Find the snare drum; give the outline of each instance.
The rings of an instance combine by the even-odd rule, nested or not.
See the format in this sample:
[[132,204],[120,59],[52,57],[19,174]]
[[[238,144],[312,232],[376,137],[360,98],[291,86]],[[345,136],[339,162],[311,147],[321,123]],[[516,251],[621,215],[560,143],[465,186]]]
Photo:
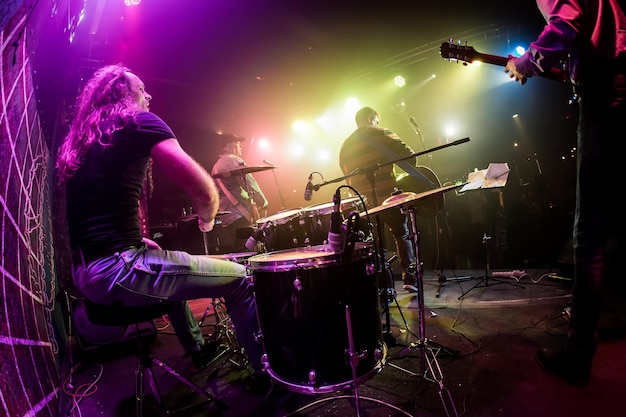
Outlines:
[[[248,259],[248,268],[251,272],[255,290],[256,304],[264,352],[263,359],[269,375],[290,390],[306,394],[326,393],[349,388],[353,381],[352,368],[350,364],[350,342],[348,334],[352,334],[358,381],[365,380],[381,370],[386,356],[386,349],[382,337],[380,306],[375,276],[375,269],[371,247],[358,241],[349,259],[345,260],[326,245],[313,246],[256,255]],[[348,332],[348,323],[352,331]]]
[[210,255],[204,255],[209,258],[226,260],[242,264],[246,264],[247,259],[257,254],[257,252],[239,252],[235,253],[230,253]]
[[263,235],[262,240],[267,251],[274,251],[300,247],[308,244],[307,234],[304,225],[301,208],[286,210],[264,218],[259,219],[256,223],[258,228],[263,228]]
[[[311,246],[324,244],[327,239],[330,226],[330,221],[331,215],[334,209],[334,203],[333,202],[307,207],[303,209],[303,214],[307,235]],[[362,211],[363,207],[359,197],[350,197],[341,200],[340,209],[344,218],[348,218],[351,211]]]

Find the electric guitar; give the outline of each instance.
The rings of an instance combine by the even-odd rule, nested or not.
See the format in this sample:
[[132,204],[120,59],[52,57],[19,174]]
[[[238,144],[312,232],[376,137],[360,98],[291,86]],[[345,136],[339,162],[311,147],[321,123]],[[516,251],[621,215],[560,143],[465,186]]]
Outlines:
[[[475,62],[483,62],[494,65],[505,67],[508,61],[508,57],[486,54],[478,52],[471,46],[456,44],[451,41],[442,43],[440,49],[440,53],[443,58],[447,60],[461,62],[465,65]],[[552,68],[548,71],[541,73],[540,76],[557,81],[565,83],[570,82],[569,77],[569,73],[564,63],[562,68]]]

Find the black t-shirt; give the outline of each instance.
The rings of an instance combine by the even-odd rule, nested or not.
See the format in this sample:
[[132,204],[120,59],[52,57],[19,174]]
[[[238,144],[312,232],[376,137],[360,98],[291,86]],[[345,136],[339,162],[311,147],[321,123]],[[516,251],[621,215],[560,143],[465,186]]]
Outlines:
[[96,142],[92,145],[76,173],[68,180],[66,185],[67,211],[70,245],[72,249],[81,249],[88,253],[107,254],[125,248],[141,244],[141,231],[139,221],[138,204],[142,187],[146,178],[151,148],[162,140],[176,137],[169,126],[155,114],[148,112],[140,112],[126,127],[115,132],[110,139],[111,146],[104,146]]

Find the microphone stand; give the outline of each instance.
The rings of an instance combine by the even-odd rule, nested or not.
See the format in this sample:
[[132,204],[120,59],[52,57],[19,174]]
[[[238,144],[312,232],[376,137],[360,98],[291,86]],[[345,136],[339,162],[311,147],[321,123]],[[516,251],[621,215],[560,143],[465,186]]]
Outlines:
[[[418,274],[419,282],[418,300],[420,305],[420,328],[418,341],[411,344],[409,348],[420,347],[420,376],[426,377],[426,361],[434,382],[438,382],[440,387],[439,394],[447,416],[450,417],[451,410],[454,417],[458,416],[449,392],[443,384],[443,375],[436,360],[436,355],[432,351],[432,347],[426,346],[433,343],[426,339],[425,333],[423,297],[423,284],[420,270]],[[323,186],[342,181],[356,175],[367,175],[372,186],[374,205],[379,206],[375,189],[375,171],[385,166],[444,148],[468,142],[470,138],[465,138],[453,142],[407,156],[384,164],[380,164],[356,170],[349,174],[313,186],[313,190],[317,191]],[[359,381],[355,376],[353,382],[353,395],[348,398],[355,398],[357,417],[360,417],[359,399],[373,401],[394,409],[407,417],[411,417],[410,414],[390,404],[368,397],[359,397],[358,390]],[[351,325],[349,306],[346,305],[348,333],[350,344],[350,360],[353,371],[353,375],[356,375],[354,371],[359,358],[353,361]],[[384,289],[385,299],[384,305],[385,307],[388,331],[388,336],[392,338],[393,345],[395,344],[390,331],[390,326],[388,298],[389,290],[393,290],[393,282],[392,287]],[[290,416],[304,409],[324,401],[332,400],[334,397],[327,397],[304,406],[286,416]],[[377,272],[387,273],[391,280],[392,276],[389,270],[389,262],[383,262],[384,268],[377,267]],[[410,210],[409,214],[413,231],[413,240],[417,239],[414,220],[414,210]],[[377,214],[376,216],[379,236],[379,240],[382,245],[383,239],[382,227]],[[432,184],[424,175],[422,180],[427,184]],[[388,362],[391,365],[409,373],[410,372]],[[402,314],[396,298],[396,304],[401,315]],[[426,354],[430,355],[427,362]],[[417,270],[421,269],[418,263]],[[416,260],[418,255],[416,247]]]
[[[385,163],[357,169],[347,175],[313,185],[313,190],[317,191],[322,187],[331,184],[343,181],[348,178],[358,175],[366,175],[371,185],[374,206],[378,206],[378,197],[376,193],[374,172],[386,166],[422,155],[453,146],[468,142],[471,138],[467,137],[452,142],[419,152],[394,160]],[[389,261],[383,261],[383,266],[376,269],[386,277],[383,281],[389,280],[390,282],[382,285],[389,285],[380,292],[381,299],[386,320],[384,336],[385,342],[391,346],[395,346],[396,342],[391,333],[389,307],[389,295],[392,294],[395,300],[395,292],[393,282],[393,275],[390,271],[390,265],[396,258],[392,257]],[[377,232],[379,244],[378,250],[383,254],[385,249],[384,234],[378,213],[376,215]],[[420,173],[421,177],[420,179],[425,185],[432,186],[431,181]]]
[[279,185],[275,171],[275,170],[272,169],[272,171],[276,185],[278,191],[279,197],[281,204],[281,210],[285,210],[285,205],[282,193],[281,192],[281,188]]
[[[368,175],[368,179],[373,172],[382,168],[383,167],[423,155],[429,153],[452,146],[458,145],[464,143],[469,142],[471,138],[467,137],[449,143],[432,148],[419,152],[381,164],[374,165],[364,168],[359,168],[348,174],[331,180],[321,182],[321,183],[313,185],[313,190],[317,191],[322,187],[330,184],[339,182],[357,175]],[[421,174],[422,178],[419,179],[426,184],[431,185],[431,181]],[[374,194],[375,190],[373,190]]]

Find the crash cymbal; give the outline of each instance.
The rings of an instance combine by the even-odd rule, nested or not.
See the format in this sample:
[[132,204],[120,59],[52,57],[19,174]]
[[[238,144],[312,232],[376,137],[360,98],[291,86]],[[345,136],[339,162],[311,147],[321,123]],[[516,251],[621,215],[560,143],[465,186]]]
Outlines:
[[212,175],[213,178],[218,178],[218,179],[230,177],[235,176],[243,175],[256,172],[273,169],[276,169],[276,166],[260,165],[258,166],[244,166],[231,170],[218,173]]
[[[392,208],[399,208],[402,206],[406,206],[406,207],[418,205],[424,200],[434,196],[462,186],[464,184],[455,184],[419,193],[409,192],[405,192],[389,197],[380,205],[368,210],[368,214],[376,214]],[[361,216],[365,215],[365,212],[360,212]]]

